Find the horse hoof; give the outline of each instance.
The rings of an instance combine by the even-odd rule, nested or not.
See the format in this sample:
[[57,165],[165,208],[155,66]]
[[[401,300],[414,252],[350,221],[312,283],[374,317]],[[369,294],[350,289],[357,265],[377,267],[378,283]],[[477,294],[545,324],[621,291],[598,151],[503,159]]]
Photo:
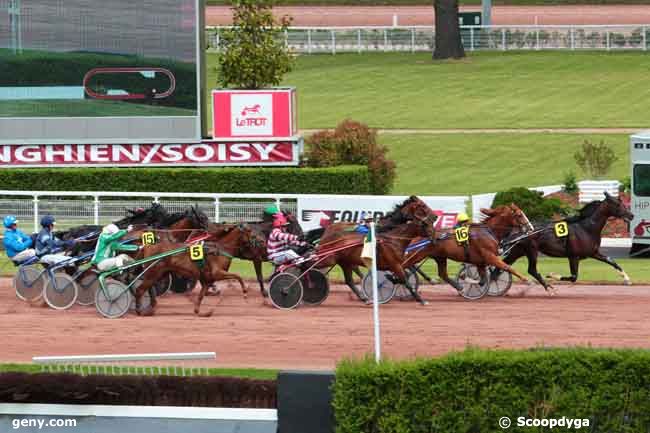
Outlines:
[[421,304],[422,305],[424,306],[429,305],[429,302],[427,301],[422,301]]
[[202,313],[200,313],[196,314],[200,317],[204,317],[206,318],[212,316],[214,312],[214,310],[209,310],[209,311]]
[[633,285],[632,284],[631,280],[627,279],[629,280],[624,280],[624,285],[629,286]]

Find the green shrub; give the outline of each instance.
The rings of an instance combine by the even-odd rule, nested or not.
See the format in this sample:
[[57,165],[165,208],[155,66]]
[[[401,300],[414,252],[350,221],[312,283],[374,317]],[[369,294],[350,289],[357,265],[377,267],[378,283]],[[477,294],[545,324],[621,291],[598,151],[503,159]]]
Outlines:
[[341,166],[324,168],[68,168],[46,169],[8,169],[0,170],[0,184],[7,190],[81,191],[179,192],[196,193],[283,193],[368,194],[372,192],[367,168],[362,166]]
[[619,158],[611,147],[601,140],[600,143],[596,144],[584,139],[581,150],[574,152],[574,158],[578,166],[587,174],[596,178],[601,177],[607,174],[611,167]]
[[534,191],[523,187],[518,187],[497,193],[492,204],[493,207],[513,203],[523,210],[531,221],[537,221],[549,219],[555,214],[565,215],[568,210],[560,200],[555,198],[544,198],[541,192]]
[[[642,350],[543,349],[526,351],[488,351],[470,350],[441,358],[399,362],[345,361],[337,367],[333,403],[338,433],[393,433],[397,432],[434,433],[462,432],[489,433],[503,431],[497,423],[502,416],[511,417],[512,427],[506,431],[515,433],[551,431],[628,432],[647,432],[650,421],[650,352]],[[552,430],[545,428],[517,427],[518,417],[535,418],[563,418],[588,420],[589,428],[578,430],[558,427]]]
[[563,191],[564,191],[569,194],[574,194],[579,192],[579,189],[575,173],[571,172],[567,172],[564,179],[564,184]]
[[631,193],[631,176],[627,176],[620,180],[619,192]]
[[308,146],[303,163],[311,167],[328,167],[343,164],[367,165],[373,192],[377,194],[388,194],[392,188],[396,175],[394,162],[387,158],[388,148],[377,143],[377,132],[362,123],[350,120],[344,120],[332,131],[328,130],[318,131],[305,140]]

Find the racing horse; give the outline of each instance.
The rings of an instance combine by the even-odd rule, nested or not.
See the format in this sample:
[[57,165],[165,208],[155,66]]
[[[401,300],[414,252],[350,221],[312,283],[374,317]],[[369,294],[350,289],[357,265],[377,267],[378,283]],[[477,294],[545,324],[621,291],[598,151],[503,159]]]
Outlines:
[[[579,262],[586,258],[592,258],[610,265],[623,277],[625,284],[630,284],[630,279],[620,266],[612,259],[602,254],[599,248],[601,241],[601,233],[609,217],[620,218],[630,222],[634,215],[627,209],[619,199],[615,198],[604,192],[605,200],[591,202],[582,208],[576,216],[548,224],[520,240],[515,240],[514,245],[506,253],[503,259],[505,263],[512,264],[522,256],[526,256],[528,260],[528,273],[536,279],[547,291],[555,289],[547,283],[537,270],[537,258],[540,252],[550,257],[568,257],[571,275],[567,276],[549,275],[552,279],[575,282],[578,278]],[[491,278],[497,277],[495,271]]]
[[[405,250],[411,240],[419,236],[426,236],[433,231],[433,225],[438,217],[424,202],[415,196],[411,196],[402,203],[396,205],[393,211],[384,219],[384,223],[377,228],[377,269],[391,271],[394,282],[404,284],[416,300],[422,304],[426,304],[407,280],[405,270],[401,263],[403,259]],[[315,250],[317,254],[326,257],[318,264],[319,268],[333,267],[338,264],[342,268],[347,285],[359,299],[363,299],[354,283],[352,273],[361,266],[367,267],[361,256],[365,234],[347,230],[326,230]]]
[[[141,315],[153,315],[158,301],[152,296],[151,305],[148,311],[141,311],[141,302],[143,294],[147,291],[151,292],[151,287],[167,273],[173,272],[191,280],[200,282],[201,288],[197,297],[193,301],[195,314],[202,317],[207,317],[213,315],[213,309],[205,313],[200,313],[200,307],[209,287],[218,281],[228,279],[236,279],[239,283],[246,298],[247,290],[242,278],[238,274],[229,272],[226,269],[234,255],[241,249],[243,244],[250,242],[256,236],[254,229],[244,224],[228,228],[220,227],[218,233],[210,232],[210,236],[204,244],[204,259],[199,263],[193,261],[187,252],[166,257],[161,259],[149,269],[142,277],[142,283],[137,287],[135,295],[137,313]],[[142,252],[143,257],[149,257],[188,245],[184,243],[163,241],[143,248]]]
[[[423,244],[421,248],[409,254],[403,266],[407,268],[412,266],[431,256],[436,261],[440,278],[459,291],[463,290],[459,283],[448,276],[447,267],[447,258],[455,261],[470,263],[477,265],[482,285],[486,283],[486,266],[490,265],[514,275],[526,283],[527,279],[502,260],[499,256],[499,247],[501,240],[515,228],[519,227],[521,231],[526,232],[534,228],[522,210],[512,204],[491,209],[480,209],[485,217],[480,224],[471,224],[468,233],[467,245],[458,242],[453,230],[444,230],[439,233],[432,234],[430,241]],[[416,240],[417,244],[422,240]]]

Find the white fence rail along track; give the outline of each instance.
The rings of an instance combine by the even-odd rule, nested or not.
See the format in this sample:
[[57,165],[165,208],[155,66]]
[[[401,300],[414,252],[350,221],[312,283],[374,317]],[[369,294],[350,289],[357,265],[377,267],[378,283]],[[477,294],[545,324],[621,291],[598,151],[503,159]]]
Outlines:
[[[647,50],[650,43],[650,25],[540,25],[518,26],[461,26],[461,35],[465,49],[469,51],[484,50],[635,50]],[[284,35],[285,44],[294,52],[304,54],[358,52],[428,52],[434,49],[435,31],[434,26],[387,26],[385,27],[291,27]],[[207,46],[209,50],[219,50],[221,44],[220,33],[226,27],[206,27]]]
[[[128,374],[149,375],[163,375],[184,376],[209,375],[208,366],[198,366],[196,362],[203,363],[216,360],[216,352],[188,352],[186,353],[123,354],[97,355],[62,356],[40,356],[32,358],[32,362],[40,366],[42,372],[68,372],[77,373],[82,375],[91,374],[120,375]],[[174,366],[164,365],[174,361]]]

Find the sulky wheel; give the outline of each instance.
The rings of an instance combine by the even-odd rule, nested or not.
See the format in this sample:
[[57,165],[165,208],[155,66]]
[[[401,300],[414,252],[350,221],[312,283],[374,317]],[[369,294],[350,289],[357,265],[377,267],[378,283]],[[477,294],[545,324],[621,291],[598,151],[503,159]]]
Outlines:
[[[410,301],[415,300],[413,296],[406,286],[403,284],[397,284],[395,287],[395,298],[401,301]],[[415,268],[410,268],[405,271],[406,272],[407,280],[411,286],[415,291],[417,293],[419,289],[420,280]]]
[[104,286],[99,288],[96,293],[95,302],[96,308],[99,313],[105,317],[110,318],[118,318],[124,315],[128,310],[131,303],[132,296],[125,284],[116,280],[109,279],[105,281]]
[[302,300],[303,296],[303,287],[298,277],[290,273],[283,272],[276,275],[271,281],[269,287],[269,297],[273,305],[277,308],[287,310],[292,309],[298,306]]
[[307,305],[314,306],[322,304],[327,298],[329,294],[329,283],[326,276],[321,272],[311,268],[301,279],[303,290],[303,303]]
[[44,298],[46,302],[51,308],[59,310],[64,310],[69,308],[76,302],[78,294],[78,288],[73,278],[64,272],[56,272],[51,278],[47,279],[43,293]]
[[13,280],[14,289],[18,298],[28,302],[37,300],[41,298],[43,291],[44,284],[46,279],[46,275],[38,265],[20,266]]
[[457,281],[462,289],[459,291],[459,295],[463,296],[465,299],[474,300],[480,299],[486,295],[489,289],[489,283],[479,284],[480,276],[478,272],[478,268],[474,265],[465,263],[461,268],[457,276]]
[[94,304],[97,290],[99,290],[99,286],[98,275],[93,272],[87,272],[83,277],[78,280],[77,285],[78,289],[77,304],[84,306],[88,306]]
[[[378,304],[384,304],[390,301],[395,294],[396,288],[395,284],[387,277],[390,273],[385,271],[381,271],[377,270],[377,276]],[[372,273],[368,272],[364,277],[362,283],[362,292],[370,304],[373,300],[372,277]]]
[[512,275],[508,272],[490,266],[488,269],[488,274],[490,277],[490,283],[488,293],[489,296],[502,296],[506,294],[512,285]]

